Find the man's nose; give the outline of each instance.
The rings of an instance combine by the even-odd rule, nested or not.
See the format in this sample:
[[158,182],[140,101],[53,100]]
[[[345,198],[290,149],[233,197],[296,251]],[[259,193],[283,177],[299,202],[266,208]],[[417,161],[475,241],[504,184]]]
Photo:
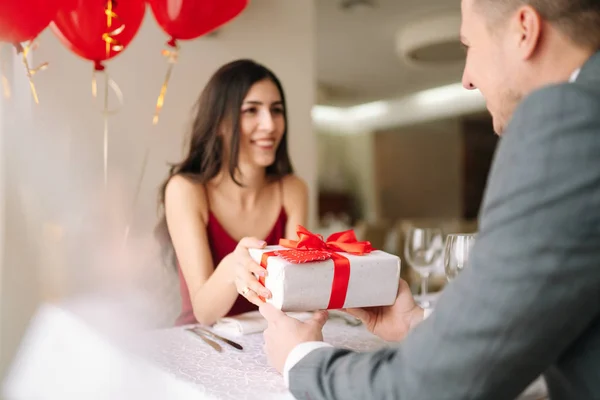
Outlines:
[[463,73],[462,80],[462,84],[464,88],[468,90],[472,90],[476,89],[476,87],[472,82],[470,78],[467,73],[466,68]]

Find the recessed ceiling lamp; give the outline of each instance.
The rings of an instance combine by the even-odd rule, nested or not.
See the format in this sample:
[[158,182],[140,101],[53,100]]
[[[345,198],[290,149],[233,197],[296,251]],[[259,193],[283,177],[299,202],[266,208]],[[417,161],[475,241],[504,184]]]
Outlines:
[[396,51],[399,57],[409,65],[417,67],[437,67],[451,65],[458,65],[464,62],[465,56],[459,37],[461,18],[459,14],[447,13],[439,15],[422,18],[408,23],[399,30],[396,35]]
[[341,0],[339,3],[339,7],[344,10],[350,10],[366,8],[375,8],[377,5],[375,1],[376,0]]

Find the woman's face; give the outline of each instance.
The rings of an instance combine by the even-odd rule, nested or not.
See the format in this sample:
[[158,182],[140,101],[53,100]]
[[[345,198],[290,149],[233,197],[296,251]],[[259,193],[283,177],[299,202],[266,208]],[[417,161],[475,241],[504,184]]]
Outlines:
[[254,84],[248,92],[241,106],[240,127],[241,131],[239,159],[240,163],[247,163],[258,166],[266,167],[274,163],[276,151],[283,136],[285,128],[284,110],[280,93],[276,85],[269,79],[264,79]]

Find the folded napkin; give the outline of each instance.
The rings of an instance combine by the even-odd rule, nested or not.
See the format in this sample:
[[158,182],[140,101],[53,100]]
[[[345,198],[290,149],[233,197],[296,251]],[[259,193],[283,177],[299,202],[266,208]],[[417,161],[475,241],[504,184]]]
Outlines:
[[[267,328],[268,324],[262,315],[257,311],[251,311],[246,313],[241,314],[231,317],[226,317],[219,319],[213,327],[214,330],[225,334],[236,335],[245,335],[264,331]],[[312,317],[312,313],[306,312],[288,312],[287,315],[302,321],[306,321]]]

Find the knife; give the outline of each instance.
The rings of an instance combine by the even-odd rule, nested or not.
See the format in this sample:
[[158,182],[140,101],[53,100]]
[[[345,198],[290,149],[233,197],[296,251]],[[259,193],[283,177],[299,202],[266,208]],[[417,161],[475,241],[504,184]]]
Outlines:
[[222,352],[222,349],[220,345],[214,341],[208,338],[204,335],[198,332],[197,332],[192,328],[186,328],[185,330],[190,332],[200,338],[207,344],[212,347],[212,348],[218,352]]
[[197,326],[197,327],[191,329],[196,329],[200,331],[214,339],[220,340],[239,350],[243,350],[243,347],[239,344],[231,340],[217,334],[201,327]]

